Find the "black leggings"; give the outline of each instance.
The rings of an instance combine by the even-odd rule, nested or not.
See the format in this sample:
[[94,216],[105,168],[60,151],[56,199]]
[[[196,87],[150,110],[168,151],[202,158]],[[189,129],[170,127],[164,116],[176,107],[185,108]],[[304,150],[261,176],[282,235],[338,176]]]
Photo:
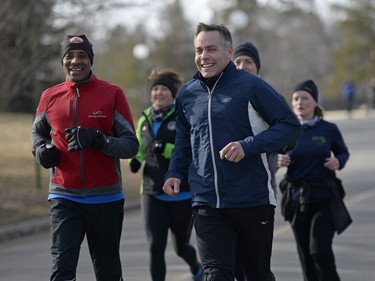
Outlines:
[[173,247],[177,255],[183,259],[189,265],[191,273],[196,273],[199,269],[199,263],[197,257],[196,251],[193,246],[189,244],[190,237],[192,229],[192,215],[191,200],[187,200],[175,202],[165,202],[148,195],[142,195],[142,210],[145,226],[146,233],[149,245],[150,257],[150,268],[151,276],[153,281],[164,281],[166,274],[165,252],[167,244],[169,228],[171,231]]
[[299,256],[305,281],[339,281],[340,279],[336,270],[334,254],[332,248],[332,243],[334,235],[334,229],[331,214],[331,210],[329,201],[326,202],[310,204],[308,214],[302,223],[300,222],[292,227],[296,242]]

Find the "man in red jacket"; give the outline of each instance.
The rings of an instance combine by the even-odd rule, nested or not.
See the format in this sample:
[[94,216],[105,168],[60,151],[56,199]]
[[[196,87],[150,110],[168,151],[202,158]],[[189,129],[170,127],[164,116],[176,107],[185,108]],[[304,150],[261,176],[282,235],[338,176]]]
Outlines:
[[129,106],[124,93],[119,87],[97,78],[91,71],[94,55],[92,45],[85,35],[68,35],[61,44],[61,61],[66,77],[64,82],[47,89],[42,93],[32,128],[32,137],[33,153],[37,162],[45,168],[51,168],[51,173],[48,199],[51,205],[50,221],[52,242],[51,251],[53,262],[50,280],[76,280],[76,271],[81,243],[86,235],[97,280],[114,281],[122,280],[122,274],[119,247],[122,229],[124,197],[119,159],[126,159],[135,156],[139,146],[135,133],[133,121]]

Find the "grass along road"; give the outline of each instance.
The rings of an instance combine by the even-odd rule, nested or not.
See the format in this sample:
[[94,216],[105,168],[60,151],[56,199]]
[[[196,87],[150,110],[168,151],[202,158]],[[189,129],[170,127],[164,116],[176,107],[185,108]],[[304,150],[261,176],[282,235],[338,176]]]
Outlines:
[[[0,225],[18,222],[33,218],[48,216],[49,212],[49,204],[47,200],[49,171],[41,167],[37,166],[34,158],[31,152],[31,129],[34,116],[31,114],[22,114],[0,113],[0,126],[1,130],[0,149]],[[140,172],[135,175],[129,171],[127,159],[122,161],[123,184],[126,196],[129,201],[136,199],[139,195]],[[40,187],[37,182],[40,176]]]

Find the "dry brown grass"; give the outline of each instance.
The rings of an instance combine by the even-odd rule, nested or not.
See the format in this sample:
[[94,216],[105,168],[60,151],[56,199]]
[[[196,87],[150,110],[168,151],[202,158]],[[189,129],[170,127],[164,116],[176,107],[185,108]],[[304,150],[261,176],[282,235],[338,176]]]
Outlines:
[[[34,116],[25,114],[16,114],[0,113],[0,126],[1,130],[0,147],[0,224],[7,224],[49,215],[49,205],[47,200],[49,171],[41,167],[37,166],[34,158],[31,152],[31,128]],[[135,200],[139,197],[139,192],[140,172],[134,176],[129,170],[127,160],[122,160],[123,184],[127,202]],[[38,187],[38,178],[40,178],[40,186]]]

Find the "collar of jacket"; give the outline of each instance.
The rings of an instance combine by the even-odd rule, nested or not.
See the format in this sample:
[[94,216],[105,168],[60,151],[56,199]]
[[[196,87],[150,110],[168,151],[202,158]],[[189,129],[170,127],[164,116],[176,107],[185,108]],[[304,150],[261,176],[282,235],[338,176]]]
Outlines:
[[321,118],[319,116],[315,115],[314,116],[312,119],[308,120],[301,120],[300,122],[304,129],[306,129],[310,127],[314,127],[318,125],[318,124],[321,120]]
[[68,89],[69,88],[76,88],[77,86],[81,87],[81,86],[90,84],[92,82],[97,80],[96,76],[93,74],[91,70],[90,71],[89,75],[86,79],[79,81],[75,82],[71,81],[70,80],[66,78],[65,83]]
[[[152,106],[149,107],[142,111],[142,113],[151,125],[152,121]],[[167,118],[175,112],[175,105],[174,103],[172,107],[170,107],[170,108],[166,115],[164,116],[163,120],[167,119]]]
[[73,82],[68,79],[65,79],[65,83],[66,87],[71,89],[75,89],[78,87],[81,89],[83,87],[91,85],[96,81],[98,80],[94,74],[90,71],[90,74],[88,78],[87,79],[76,82]]
[[221,72],[215,76],[210,78],[205,78],[200,74],[202,73],[198,72],[193,76],[193,78],[198,79],[204,83],[211,89],[215,84],[223,72],[224,74],[228,69],[235,68],[234,62],[230,61],[229,62],[222,72]]

